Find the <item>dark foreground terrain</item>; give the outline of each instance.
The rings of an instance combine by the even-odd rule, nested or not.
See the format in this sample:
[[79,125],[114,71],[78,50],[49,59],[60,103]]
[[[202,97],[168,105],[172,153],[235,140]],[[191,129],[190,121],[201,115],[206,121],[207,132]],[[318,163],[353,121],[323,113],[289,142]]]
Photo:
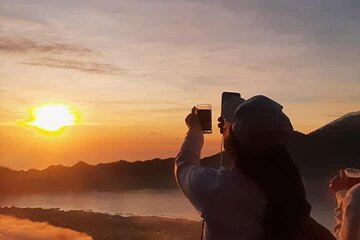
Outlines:
[[51,225],[70,229],[88,234],[95,240],[171,240],[191,240],[200,238],[201,228],[201,223],[193,221],[180,219],[174,219],[159,217],[143,217],[137,216],[123,217],[118,215],[114,215],[84,211],[64,211],[57,209],[27,208],[4,207],[0,209],[0,214],[13,216],[22,219],[26,218],[38,222],[47,222]]

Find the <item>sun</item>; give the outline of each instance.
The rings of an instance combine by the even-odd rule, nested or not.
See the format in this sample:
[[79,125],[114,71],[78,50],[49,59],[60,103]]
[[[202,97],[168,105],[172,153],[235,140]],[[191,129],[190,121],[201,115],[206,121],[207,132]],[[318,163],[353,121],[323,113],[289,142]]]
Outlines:
[[30,116],[31,116],[29,121],[27,121],[27,125],[33,126],[39,128],[37,129],[43,130],[49,132],[57,132],[61,130],[66,127],[76,125],[78,122],[78,115],[73,108],[69,105],[62,103],[47,103],[31,108],[30,112]]

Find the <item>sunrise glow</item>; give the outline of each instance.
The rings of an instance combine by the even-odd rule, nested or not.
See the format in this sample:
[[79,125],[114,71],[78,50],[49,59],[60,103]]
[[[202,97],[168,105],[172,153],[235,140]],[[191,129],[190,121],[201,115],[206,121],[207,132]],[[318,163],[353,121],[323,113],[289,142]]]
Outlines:
[[49,132],[55,132],[60,130],[66,127],[75,125],[78,121],[77,113],[75,112],[73,108],[68,105],[60,103],[50,103],[38,106],[31,109],[31,120],[27,124]]
[[333,0],[319,1],[249,0],[227,1],[155,1],[142,0],[72,1],[65,4],[62,0],[48,1],[1,0],[0,5],[0,146],[0,165],[16,169],[45,168],[51,165],[72,165],[81,160],[91,164],[121,160],[135,161],[176,156],[187,130],[184,120],[194,105],[204,103],[212,105],[213,134],[206,135],[202,157],[219,153],[222,136],[215,126],[220,115],[222,91],[239,92],[246,99],[259,94],[269,97],[282,105],[295,130],[307,134],[348,113],[360,110],[360,56],[358,52],[360,41],[360,1],[353,0],[345,1]]

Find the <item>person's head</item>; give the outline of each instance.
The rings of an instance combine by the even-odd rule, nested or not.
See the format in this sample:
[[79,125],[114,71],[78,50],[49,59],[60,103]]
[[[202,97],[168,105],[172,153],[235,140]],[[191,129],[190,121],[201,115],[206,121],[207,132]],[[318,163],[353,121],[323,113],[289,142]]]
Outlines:
[[255,96],[245,101],[243,99],[235,97],[230,99],[224,103],[222,107],[223,111],[222,113],[224,120],[223,134],[224,138],[224,147],[226,152],[231,156],[236,159],[244,155],[255,155],[260,153],[271,146],[287,145],[291,132],[292,134],[293,129],[289,119],[282,111],[282,106],[274,101],[264,96]]
[[247,100],[232,98],[225,102],[222,107],[223,110],[222,115],[225,123],[223,127],[224,145],[225,150],[234,160],[235,169],[250,177],[260,186],[267,196],[267,205],[264,218],[264,225],[265,239],[270,240],[288,240],[295,239],[296,235],[301,229],[310,212],[310,206],[306,200],[305,191],[299,171],[297,167],[291,160],[287,147],[293,128],[288,117],[282,111],[282,106],[274,101],[264,96],[256,96]]

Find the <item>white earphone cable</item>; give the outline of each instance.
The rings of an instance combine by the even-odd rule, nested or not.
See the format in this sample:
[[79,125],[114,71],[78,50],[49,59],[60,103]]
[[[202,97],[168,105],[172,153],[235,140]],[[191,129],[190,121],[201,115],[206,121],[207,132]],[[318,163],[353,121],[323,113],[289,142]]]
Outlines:
[[223,165],[223,150],[224,136],[222,135],[221,143],[220,150],[220,169]]

